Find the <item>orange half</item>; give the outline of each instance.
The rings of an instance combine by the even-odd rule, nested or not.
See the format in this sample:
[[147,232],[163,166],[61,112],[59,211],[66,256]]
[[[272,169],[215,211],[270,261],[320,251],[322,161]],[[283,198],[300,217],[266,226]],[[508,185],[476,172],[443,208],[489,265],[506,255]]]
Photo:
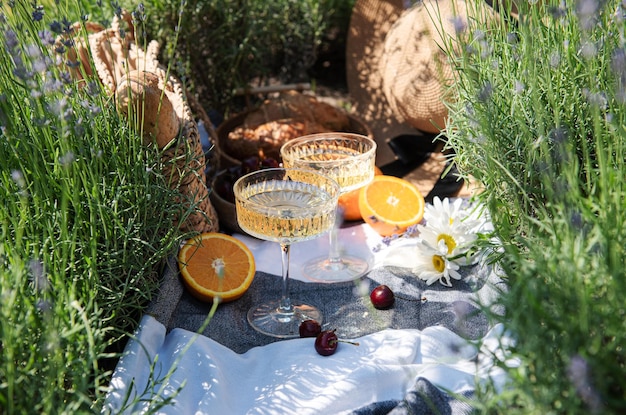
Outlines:
[[187,241],[181,248],[178,255],[178,264],[182,279],[185,286],[193,296],[203,301],[212,301],[218,297],[222,303],[235,300],[244,294],[251,284],[256,271],[254,257],[249,248],[241,241],[231,236],[220,233],[213,232],[202,234]]
[[[340,196],[338,200],[338,205],[342,208],[344,217],[342,217],[346,220],[351,221],[361,220],[362,218],[360,211],[359,204],[359,195],[361,190],[360,188],[351,191],[347,193]],[[382,171],[376,166],[374,169],[376,175],[382,175]]]
[[391,176],[380,175],[374,177],[373,181],[362,189],[359,195],[359,207],[363,220],[382,236],[387,236],[404,233],[408,227],[418,223],[423,219],[425,204],[425,199],[417,187],[407,180]]

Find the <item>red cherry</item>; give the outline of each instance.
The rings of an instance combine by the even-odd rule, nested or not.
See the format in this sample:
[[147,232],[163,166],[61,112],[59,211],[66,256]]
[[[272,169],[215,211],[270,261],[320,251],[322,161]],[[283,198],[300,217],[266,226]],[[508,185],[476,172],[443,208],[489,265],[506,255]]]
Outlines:
[[276,159],[269,157],[268,157],[261,160],[260,165],[261,168],[277,168],[279,167],[279,163]]
[[317,335],[321,333],[321,327],[319,323],[315,320],[305,320],[300,323],[299,329],[299,334],[301,338],[310,337],[317,337]]
[[319,333],[316,338],[315,343],[315,349],[317,353],[323,356],[329,356],[335,353],[339,341],[337,335],[335,334],[335,330],[326,330]]
[[245,174],[258,170],[260,166],[260,160],[258,156],[251,156],[241,161],[241,166],[242,174]]
[[329,356],[335,353],[339,342],[346,343],[356,346],[360,346],[358,342],[353,342],[345,340],[338,339],[338,338],[335,332],[337,330],[326,330],[320,332],[317,336],[315,342],[315,348],[318,354],[325,356]]
[[224,178],[216,182],[214,191],[215,191],[225,200],[234,204],[235,200],[233,188],[233,183],[230,179]]
[[393,291],[389,287],[385,285],[379,285],[372,291],[370,295],[370,299],[374,307],[378,309],[385,309],[389,308],[394,304],[395,298]]

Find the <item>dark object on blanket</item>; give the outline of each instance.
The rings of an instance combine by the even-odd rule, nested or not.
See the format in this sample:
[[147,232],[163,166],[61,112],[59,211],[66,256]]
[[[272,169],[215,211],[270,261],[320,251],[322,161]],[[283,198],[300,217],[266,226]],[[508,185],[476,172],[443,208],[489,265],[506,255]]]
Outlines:
[[381,167],[383,174],[404,178],[415,184],[424,196],[426,202],[431,203],[434,197],[448,197],[459,196],[467,182],[460,178],[456,167],[450,158],[451,153],[443,153],[442,150],[444,137],[436,134],[422,134],[418,136],[409,134],[403,134],[390,139],[387,143],[397,158],[393,161]]
[[422,378],[418,378],[412,388],[408,391],[403,400],[391,400],[374,403],[363,407],[353,412],[352,415],[409,415],[413,414],[428,415],[468,415],[473,413],[473,407],[466,402],[474,395],[470,390],[462,394],[462,397],[456,397],[448,394],[439,389],[426,379]]

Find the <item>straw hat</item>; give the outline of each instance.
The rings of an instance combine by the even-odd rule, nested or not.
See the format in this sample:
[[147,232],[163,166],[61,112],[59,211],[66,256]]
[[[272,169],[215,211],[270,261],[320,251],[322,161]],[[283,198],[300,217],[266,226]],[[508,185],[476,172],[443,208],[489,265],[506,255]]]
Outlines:
[[448,88],[453,76],[452,68],[445,50],[449,48],[451,41],[468,26],[468,16],[485,21],[493,11],[485,2],[478,1],[467,2],[463,0],[424,0],[403,13],[395,22],[386,35],[379,70],[381,71],[383,91],[394,113],[398,114],[409,124],[422,131],[436,133],[445,128],[448,111],[444,101],[453,97],[447,96]]
[[368,124],[371,129],[378,144],[377,153],[377,163],[382,164],[394,160],[394,154],[386,144],[386,140],[402,134],[420,134],[415,128],[406,123],[393,112],[383,92],[381,74],[379,70],[379,62],[383,53],[384,41],[386,34],[405,9],[402,0],[356,0],[352,12],[349,29],[346,41],[346,70],[347,84],[351,100],[353,104],[353,112]]
[[[433,138],[431,116],[426,116],[427,122],[408,122],[401,113],[398,98],[391,93],[392,84],[391,79],[384,83],[384,67],[391,68],[393,56],[384,56],[390,54],[385,49],[387,37],[396,36],[389,33],[395,25],[405,24],[411,17],[404,17],[406,13],[412,12],[415,1],[391,0],[356,0],[353,9],[346,44],[346,71],[348,88],[353,105],[353,112],[366,122],[371,129],[378,144],[376,164],[382,167],[398,164],[398,158],[387,143],[398,137],[412,136],[416,141],[415,146],[408,145],[406,153],[417,153],[428,147]],[[467,196],[473,192],[474,183],[455,182],[455,178],[449,176],[442,181],[441,176],[447,166],[446,157],[439,151],[434,151],[413,171],[399,175],[414,183],[425,196]],[[385,83],[389,91],[389,97],[385,93]],[[419,71],[413,69],[413,75],[419,75]],[[405,38],[403,43],[410,43],[409,38]],[[437,2],[442,5],[449,0],[442,1]]]

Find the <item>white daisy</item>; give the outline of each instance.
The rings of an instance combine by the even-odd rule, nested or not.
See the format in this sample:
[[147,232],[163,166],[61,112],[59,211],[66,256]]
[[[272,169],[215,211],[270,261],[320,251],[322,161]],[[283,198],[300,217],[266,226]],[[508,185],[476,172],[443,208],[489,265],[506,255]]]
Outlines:
[[477,203],[466,209],[465,208],[462,214],[461,223],[466,227],[468,231],[476,234],[489,232],[489,231],[493,230],[487,209],[482,203]]
[[443,227],[447,226],[464,227],[466,232],[471,233],[475,233],[479,231],[485,223],[485,219],[480,216],[483,210],[476,207],[470,210],[463,208],[463,199],[457,198],[451,203],[449,198],[440,199],[439,197],[434,197],[432,204],[425,205],[424,219],[428,225]]
[[424,218],[427,223],[434,223],[451,224],[461,219],[462,208],[461,207],[463,200],[460,198],[455,199],[451,205],[449,198],[444,198],[442,201],[437,195],[433,200],[432,204],[425,205]]
[[469,265],[473,260],[470,252],[477,238],[477,234],[471,232],[459,221],[439,221],[428,223],[426,226],[418,224],[419,238],[432,247],[444,246],[441,252],[445,255],[447,259],[460,265]]
[[418,256],[416,265],[413,270],[419,278],[423,280],[429,285],[433,284],[435,281],[439,281],[443,286],[452,287],[450,278],[461,280],[461,275],[457,272],[459,265],[447,259],[447,254],[448,248],[444,240],[439,241],[434,247],[424,240],[418,241]]

